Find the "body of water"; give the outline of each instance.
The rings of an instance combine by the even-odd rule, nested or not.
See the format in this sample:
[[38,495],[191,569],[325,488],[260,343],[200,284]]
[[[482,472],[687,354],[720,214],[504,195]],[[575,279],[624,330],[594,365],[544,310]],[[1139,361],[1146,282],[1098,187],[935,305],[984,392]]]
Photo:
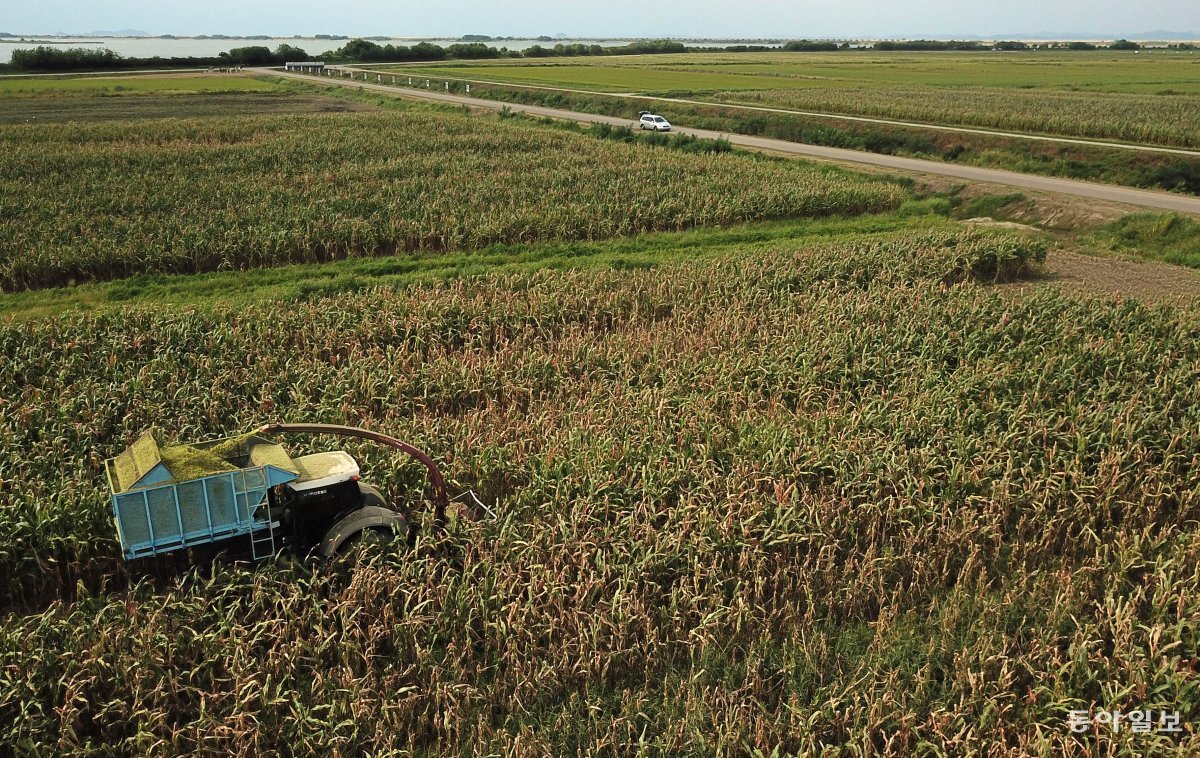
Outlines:
[[[252,46],[264,46],[274,49],[282,43],[301,48],[317,59],[322,53],[340,48],[347,40],[333,40],[291,37],[263,39],[225,39],[122,37],[86,37],[72,38],[32,36],[22,40],[0,39],[0,62],[10,62],[13,50],[32,48],[49,43],[56,47],[83,47],[91,49],[110,49],[123,56],[140,58],[159,57],[212,57],[234,48]],[[506,47],[511,50],[521,50],[537,45],[552,47],[556,44],[596,44],[608,47],[625,45],[632,41],[628,39],[586,40],[563,39],[559,40],[514,39],[493,41],[484,43],[495,48]],[[412,45],[423,41],[444,46],[464,42],[458,39],[393,38],[389,40],[376,40],[378,44]],[[685,41],[689,46],[706,47],[721,47],[734,44],[754,44],[746,41],[705,40],[701,41]]]

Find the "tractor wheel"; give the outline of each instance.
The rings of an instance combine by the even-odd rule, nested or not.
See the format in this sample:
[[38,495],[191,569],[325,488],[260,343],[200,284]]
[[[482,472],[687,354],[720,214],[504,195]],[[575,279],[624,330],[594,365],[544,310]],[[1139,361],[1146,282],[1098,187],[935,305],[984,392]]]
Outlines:
[[328,530],[318,549],[322,556],[329,558],[342,554],[360,544],[382,544],[395,541],[397,537],[404,540],[409,532],[409,525],[403,515],[389,508],[376,505],[367,505],[346,515]]
[[364,507],[369,506],[388,507],[388,504],[379,489],[371,485],[360,482],[359,488],[363,498],[362,504]]
[[401,505],[395,505],[388,502],[379,489],[371,485],[360,482],[359,487],[363,497],[363,506],[377,506],[398,512],[409,527],[405,538],[410,547],[415,545],[417,534],[417,526],[412,518],[408,509]]
[[394,542],[397,536],[396,530],[386,527],[368,527],[360,531],[342,544],[338,550],[338,555],[345,555],[358,548],[365,548],[372,549],[387,546]]

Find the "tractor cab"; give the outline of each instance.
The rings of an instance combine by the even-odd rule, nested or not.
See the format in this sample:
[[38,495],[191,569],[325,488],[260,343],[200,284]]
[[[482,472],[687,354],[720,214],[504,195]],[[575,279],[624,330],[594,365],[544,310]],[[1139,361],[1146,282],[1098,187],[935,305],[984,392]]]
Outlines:
[[[297,478],[277,488],[273,493],[273,509],[285,534],[284,543],[300,553],[306,553],[316,548],[329,555],[338,552],[344,540],[326,540],[332,528],[364,508],[387,509],[384,499],[378,490],[360,482],[360,467],[353,457],[344,451],[332,451],[293,458],[292,463],[299,474]],[[392,525],[407,529],[400,514],[396,513],[397,518]],[[371,511],[376,516],[383,511]]]

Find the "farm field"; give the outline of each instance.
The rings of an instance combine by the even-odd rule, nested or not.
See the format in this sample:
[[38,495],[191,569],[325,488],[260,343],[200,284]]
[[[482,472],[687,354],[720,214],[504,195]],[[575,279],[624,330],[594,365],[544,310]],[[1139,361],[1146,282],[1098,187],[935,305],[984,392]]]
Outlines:
[[127,75],[116,77],[72,77],[0,79],[0,124],[38,124],[85,121],[111,121],[261,114],[294,114],[372,109],[370,105],[327,96],[302,89],[281,81],[224,74],[204,75]]
[[[0,328],[0,459],[5,460],[0,563],[9,607],[0,636],[0,738],[19,749],[48,744],[65,753],[101,744],[123,751],[321,752],[572,752],[594,748],[812,751],[835,745],[903,755],[924,744],[945,752],[1042,753],[1082,747],[1062,726],[1071,708],[1176,708],[1191,723],[1200,705],[1186,657],[1196,643],[1197,493],[1197,310],[1040,293],[1014,298],[987,286],[1001,261],[1009,274],[1040,257],[1040,242],[1006,233],[937,229],[774,243],[741,253],[647,269],[520,273],[226,310],[137,308],[96,317],[64,315]],[[150,423],[186,440],[254,426],[265,414],[387,428],[439,454],[456,489],[474,487],[495,515],[454,519],[443,542],[323,571],[288,564],[126,584],[93,455],[110,456]],[[418,479],[386,458],[354,448],[372,477],[410,491]],[[1197,748],[1192,734],[1117,737],[1124,747]]]
[[41,78],[0,78],[0,98],[34,96],[39,98],[90,95],[184,94],[238,92],[271,92],[281,90],[280,85],[264,79],[226,74],[166,74],[162,75],[140,76],[123,75],[108,77],[97,76]]
[[717,91],[729,89],[764,89],[792,84],[784,81],[770,82],[752,73],[734,73],[710,70],[690,65],[676,69],[652,60],[661,56],[640,57],[644,65],[589,63],[533,63],[527,62],[479,63],[451,63],[431,65],[384,66],[381,70],[402,73],[410,72],[435,76],[441,75],[501,82],[618,93],[653,93],[684,91]]
[[307,93],[281,91],[258,94],[234,93],[206,93],[183,96],[178,94],[159,95],[151,94],[115,98],[108,95],[84,95],[68,98],[46,99],[39,98],[1,99],[6,108],[0,112],[0,124],[39,124],[93,121],[117,121],[228,116],[231,112],[243,115],[260,114],[304,114],[372,110],[370,105]]
[[[683,142],[656,144],[624,135],[274,85],[277,91],[58,97],[88,103],[92,116],[0,130],[0,472],[0,747],[18,754],[733,754],[1036,755],[1200,752],[1196,651],[1200,635],[1200,297],[1157,304],[1041,286],[1047,249],[1064,241],[1193,264],[1200,227],[1182,216],[1145,214],[1121,218],[1085,236],[955,222],[1032,203],[1023,196],[923,194],[905,183]],[[444,534],[430,530],[420,471],[370,445],[347,443],[367,479],[427,516],[415,549],[368,553],[330,564],[290,560],[188,569],[169,560],[122,561],[101,463],[155,425],[172,441],[197,441],[249,430],[271,420],[353,424],[397,435],[432,453],[455,495],[470,489],[485,503],[479,513],[455,510]],[[1070,711],[1179,712],[1183,733],[1070,733]],[[255,114],[266,100],[300,107],[304,98],[366,112]]]
[[601,140],[515,122],[483,121],[458,113],[391,110],[386,112],[0,126],[8,152],[0,171],[0,289],[10,291],[151,273],[184,273],[327,261],[347,257],[432,252],[548,240],[587,240],[746,221],[883,211],[898,206],[904,194],[897,186],[791,162],[768,161],[741,154],[695,154]]
[[[1098,91],[1152,94],[1166,90],[1200,95],[1200,55],[1195,52],[1137,54],[1103,52],[1058,53],[1043,51],[1024,53],[961,52],[927,53],[888,52],[882,53],[848,51],[836,53],[691,53],[687,54],[601,57],[579,62],[572,59],[468,62],[390,66],[397,69],[495,71],[494,77],[511,77],[528,82],[539,76],[547,83],[564,86],[575,78],[624,91],[648,91],[650,87],[625,88],[639,80],[626,78],[644,69],[652,78],[656,73],[691,72],[714,75],[747,76],[757,80],[755,89],[779,89],[761,79],[809,80],[809,86],[843,86],[847,83],[955,87],[1028,87],[1068,90],[1074,88]],[[718,85],[713,89],[733,89]]]
[[1002,130],[1112,140],[1142,144],[1200,148],[1200,123],[1193,115],[1200,111],[1200,96],[1137,95],[1096,92],[1052,91],[1031,89],[1001,90],[994,88],[906,88],[889,86],[868,88],[826,88],[725,92],[706,97],[714,102],[746,104],[960,126],[984,127]]
[[1105,53],[955,53],[933,54],[898,53],[778,54],[758,53],[604,58],[585,63],[511,61],[393,67],[389,70],[498,82],[635,95],[693,97],[720,103],[741,103],[920,122],[1188,147],[1200,146],[1200,128],[1190,115],[1200,110],[1200,57],[1185,51],[1140,56]]

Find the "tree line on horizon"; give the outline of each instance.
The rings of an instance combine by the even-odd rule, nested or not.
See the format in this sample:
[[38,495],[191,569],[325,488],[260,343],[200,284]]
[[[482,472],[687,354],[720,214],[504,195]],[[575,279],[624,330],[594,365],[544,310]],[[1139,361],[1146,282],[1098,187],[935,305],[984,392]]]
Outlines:
[[[868,46],[853,46],[848,42],[793,40],[779,46],[742,44],[723,47],[690,47],[679,42],[667,40],[640,41],[620,46],[607,47],[596,44],[557,44],[552,47],[537,45],[521,50],[494,47],[478,41],[457,43],[445,47],[423,41],[411,46],[378,43],[367,39],[352,39],[341,47],[321,54],[320,59],[335,62],[413,62],[515,58],[538,58],[662,54],[696,52],[829,52],[841,50],[908,51],[1007,51],[1040,49],[1073,50],[1138,50],[1141,44],[1127,40],[1118,40],[1105,46],[1079,41],[1064,43],[1029,43],[1017,41],[1003,41],[987,44],[975,41],[927,40],[880,41]],[[25,71],[61,72],[65,71],[184,67],[268,66],[311,59],[308,52],[296,46],[281,44],[273,50],[259,45],[234,48],[217,56],[199,57],[126,57],[109,49],[39,47],[13,51],[9,68]],[[1195,49],[1189,42],[1171,46],[1180,49]]]

